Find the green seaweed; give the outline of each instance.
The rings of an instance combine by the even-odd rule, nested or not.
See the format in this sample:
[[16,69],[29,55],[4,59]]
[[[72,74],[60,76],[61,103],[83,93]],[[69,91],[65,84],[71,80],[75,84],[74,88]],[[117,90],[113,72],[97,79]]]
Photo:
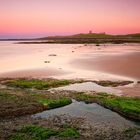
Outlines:
[[41,126],[33,125],[27,125],[25,126],[24,126],[16,130],[17,131],[10,135],[9,134],[8,140],[26,140],[24,139],[31,140],[45,140],[51,137],[51,136],[64,137],[71,137],[78,138],[80,135],[78,131],[76,129],[69,126],[67,127],[63,127],[62,130],[55,130],[50,128],[46,128]]
[[67,85],[72,83],[81,82],[79,79],[79,81],[67,80],[56,80],[54,79],[50,80],[46,80],[30,79],[31,80],[25,79],[17,79],[13,80],[10,80],[5,82],[4,84],[5,84],[12,87],[25,88],[31,88],[42,89],[46,89],[60,86]]

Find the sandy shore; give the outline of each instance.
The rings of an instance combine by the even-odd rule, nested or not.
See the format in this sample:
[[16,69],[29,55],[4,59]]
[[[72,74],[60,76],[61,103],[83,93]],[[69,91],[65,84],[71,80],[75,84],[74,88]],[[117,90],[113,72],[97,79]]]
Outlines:
[[50,77],[60,79],[72,79],[79,78],[95,80],[140,80],[140,72],[139,74],[140,64],[139,62],[140,58],[140,44],[108,44],[97,46],[94,44],[84,45],[86,44],[29,44],[13,44],[16,42],[0,42],[0,68],[1,66],[0,73],[0,77],[12,77],[10,78],[19,77],[25,77],[46,78]]
[[140,52],[134,52],[136,53],[132,53],[117,55],[106,55],[98,57],[98,59],[96,59],[93,57],[86,59],[78,59],[71,62],[71,65],[74,67],[78,67],[80,69],[93,70],[109,73],[117,75],[125,76],[133,78],[137,80],[140,80]]
[[47,68],[44,68],[40,69],[36,69],[20,70],[9,72],[7,72],[0,74],[1,79],[2,78],[8,78],[6,77],[11,78],[21,78],[25,77],[30,78],[39,78],[50,77],[57,76],[61,75],[61,76],[69,73],[68,71],[60,70],[62,69]]
[[115,89],[121,90],[123,96],[124,95],[125,96],[138,97],[140,98],[140,83],[138,83],[132,86],[126,86],[118,87]]

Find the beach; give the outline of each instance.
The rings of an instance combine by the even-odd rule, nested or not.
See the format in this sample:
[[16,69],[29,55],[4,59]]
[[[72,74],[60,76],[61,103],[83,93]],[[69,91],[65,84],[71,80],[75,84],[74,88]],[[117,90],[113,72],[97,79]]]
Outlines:
[[0,7],[1,11],[0,16],[1,21],[0,26],[0,140],[140,140],[140,7],[140,0],[89,0],[51,0],[28,0],[22,1],[0,0]]
[[[7,137],[15,138],[18,134],[22,134],[23,127],[32,131],[32,136],[35,133],[39,134],[39,129],[46,131],[46,127],[50,132],[56,132],[52,136],[60,140],[60,134],[72,131],[72,136],[68,133],[68,137],[78,137],[79,140],[100,139],[128,139],[138,137],[139,129],[140,112],[139,108],[140,75],[139,71],[140,67],[139,61],[140,59],[140,44],[101,44],[98,46],[94,44],[17,44],[17,42],[0,42],[0,68],[0,101],[1,105],[0,112],[0,128],[1,138],[9,138]],[[17,133],[18,127],[22,128]],[[70,124],[67,127],[66,124]]]
[[[116,81],[125,81],[127,80],[135,82],[131,85],[133,86],[129,86],[115,87],[122,91],[122,95],[139,97],[140,83],[136,83],[140,80],[140,62],[139,64],[140,56],[140,44],[101,44],[99,47],[94,44],[51,44],[14,44],[17,42],[0,42],[0,46],[1,50],[0,55],[0,67],[1,65],[0,74],[0,78],[43,78],[68,79],[98,80],[97,81],[103,80]],[[92,90],[96,90],[95,89],[94,85]]]
[[47,78],[49,77],[61,79],[71,79],[80,78],[96,80],[140,80],[140,75],[139,71],[140,67],[139,59],[140,60],[140,44],[101,44],[99,47],[94,44],[85,45],[83,44],[16,44],[16,42],[0,42],[0,50],[1,48],[0,57],[1,58],[0,63],[1,68],[0,71],[0,77],[4,78],[5,77],[12,77],[10,78],[19,77],[24,77]]
[[140,80],[140,62],[139,64],[140,56],[140,52],[133,52],[131,53],[122,54],[112,55],[107,55],[109,54],[102,56],[98,57],[98,59],[96,59],[93,57],[85,59],[80,59],[72,61],[71,64],[72,66],[77,67],[81,69],[91,70],[95,71],[93,70],[109,73],[124,76],[133,78],[137,80]]

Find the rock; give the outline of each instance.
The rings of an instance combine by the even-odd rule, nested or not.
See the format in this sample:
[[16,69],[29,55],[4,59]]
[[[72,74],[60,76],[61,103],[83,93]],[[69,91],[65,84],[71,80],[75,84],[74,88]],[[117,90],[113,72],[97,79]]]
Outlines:
[[140,140],[140,134],[136,134],[133,139],[134,140]]
[[96,46],[100,46],[100,44],[96,44]]
[[44,61],[44,63],[50,63],[50,61]]
[[50,54],[47,56],[58,56],[55,54]]

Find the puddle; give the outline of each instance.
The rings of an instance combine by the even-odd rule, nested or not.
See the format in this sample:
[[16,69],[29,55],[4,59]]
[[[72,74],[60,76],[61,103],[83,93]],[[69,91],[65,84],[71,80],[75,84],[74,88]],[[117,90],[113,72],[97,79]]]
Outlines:
[[118,89],[116,89],[112,87],[104,87],[97,84],[93,82],[85,82],[83,83],[79,83],[73,84],[66,86],[55,88],[49,89],[52,90],[64,90],[79,91],[81,92],[86,91],[92,91],[101,92],[105,92],[117,95],[121,95],[122,91]]
[[110,124],[108,123],[114,124],[120,127],[125,127],[127,125],[140,127],[140,124],[128,120],[118,114],[95,103],[89,104],[87,104],[83,102],[79,102],[75,100],[73,100],[73,103],[69,105],[60,108],[44,111],[44,112],[33,115],[33,117],[47,118],[56,115],[61,115],[66,114],[77,117],[81,117],[85,118],[92,123],[105,123]]

